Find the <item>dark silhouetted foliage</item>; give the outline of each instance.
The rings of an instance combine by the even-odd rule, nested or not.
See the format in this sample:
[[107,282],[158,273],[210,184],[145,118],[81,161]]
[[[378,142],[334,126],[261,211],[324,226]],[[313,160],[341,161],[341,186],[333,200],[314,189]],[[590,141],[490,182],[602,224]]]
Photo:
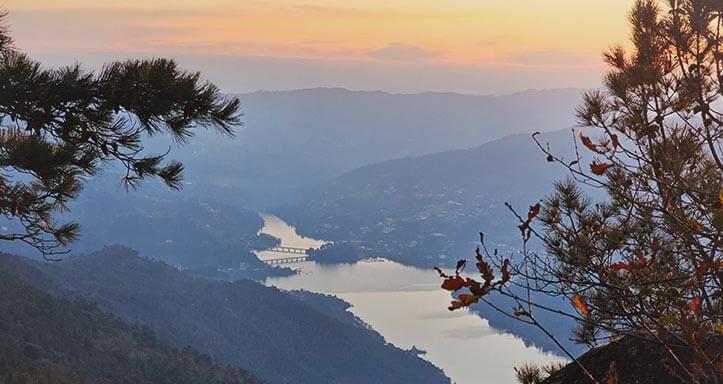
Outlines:
[[78,65],[48,70],[26,55],[13,48],[7,30],[0,30],[0,213],[14,224],[11,231],[0,234],[0,239],[22,241],[31,245],[47,256],[59,252],[77,237],[77,223],[60,223],[57,217],[80,192],[84,178],[92,176],[111,162],[122,165],[125,171],[123,180],[127,186],[133,187],[146,178],[158,178],[174,190],[180,188],[183,169],[182,163],[166,160],[167,153],[151,154],[144,151],[143,140],[150,135],[167,134],[181,144],[192,137],[197,127],[212,128],[223,134],[232,135],[234,125],[239,123],[239,100],[225,99],[214,85],[203,81],[199,73],[181,71],[171,59],[138,60],[110,63],[97,73],[84,70]]
[[[444,288],[457,293],[450,310],[485,301],[487,295],[494,292],[514,299],[517,305],[510,315],[541,330],[554,341],[561,335],[551,333],[535,314],[545,311],[576,320],[575,340],[591,346],[621,338],[641,339],[663,355],[670,364],[655,368],[686,383],[723,383],[723,359],[720,346],[723,327],[723,116],[719,111],[723,85],[723,39],[720,34],[723,21],[723,3],[716,1],[666,1],[638,0],[631,11],[632,51],[614,48],[604,56],[611,69],[605,79],[605,89],[587,93],[577,114],[582,129],[577,131],[576,156],[572,161],[555,154],[533,134],[534,140],[551,163],[557,163],[569,171],[570,179],[555,184],[555,191],[542,202],[533,204],[526,215],[509,208],[518,219],[524,257],[517,263],[486,247],[482,238],[475,265],[482,279],[475,279],[461,275],[466,263],[463,259],[452,276],[440,271]],[[609,366],[589,368],[579,360],[574,361],[580,372],[579,381],[625,383],[618,375],[618,364],[629,363],[627,356],[618,349]],[[547,307],[532,299],[532,292],[563,298],[571,304],[568,311]],[[605,192],[603,199],[592,199],[584,188]],[[536,252],[528,247],[535,242],[543,243],[547,252]],[[587,161],[579,153],[587,152],[595,159]]]
[[[612,382],[623,384],[627,383],[648,384],[680,384],[691,382],[683,376],[671,374],[676,370],[677,364],[663,345],[643,339],[631,337],[625,337],[592,349],[579,358],[582,365],[589,369],[595,377],[607,379],[613,365],[615,377]],[[571,364],[554,372],[545,373],[541,384],[592,384],[591,380],[584,378],[578,365]],[[677,346],[673,351],[689,364],[693,355],[692,351]],[[723,352],[721,340],[713,341],[717,346],[709,350],[716,355]]]

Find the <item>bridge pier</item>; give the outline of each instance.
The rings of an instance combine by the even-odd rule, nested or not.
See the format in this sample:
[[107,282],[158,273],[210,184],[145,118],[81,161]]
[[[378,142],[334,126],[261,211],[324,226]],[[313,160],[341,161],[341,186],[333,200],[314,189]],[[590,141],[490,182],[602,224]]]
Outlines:
[[291,257],[272,259],[263,260],[263,262],[269,265],[277,265],[291,263],[304,262],[308,260],[308,256],[300,256],[298,257]]

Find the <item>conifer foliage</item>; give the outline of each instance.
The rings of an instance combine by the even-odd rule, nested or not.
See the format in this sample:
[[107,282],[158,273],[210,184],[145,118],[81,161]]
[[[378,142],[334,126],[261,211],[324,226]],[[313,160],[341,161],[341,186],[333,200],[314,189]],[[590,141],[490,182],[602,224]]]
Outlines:
[[[521,257],[512,262],[483,245],[476,255],[481,280],[461,277],[462,261],[455,275],[441,274],[445,281],[443,287],[459,293],[449,309],[460,308],[484,300],[491,291],[512,298],[518,305],[510,315],[548,332],[535,315],[541,310],[576,319],[580,326],[574,336],[582,343],[594,345],[624,336],[647,339],[668,351],[668,363],[664,364],[671,376],[690,383],[723,383],[723,359],[720,354],[723,329],[723,116],[723,2],[710,0],[637,0],[630,15],[632,42],[630,51],[616,46],[603,56],[610,68],[602,90],[589,92],[577,112],[581,128],[575,132],[576,159],[563,159],[532,135],[549,162],[567,168],[571,179],[557,184],[555,192],[529,210],[528,215],[518,215],[524,250]],[[544,306],[533,300],[540,294],[558,296],[571,304],[566,311]],[[588,381],[604,382],[606,377],[594,377],[582,367]],[[535,252],[536,245],[544,246],[547,252]]]
[[240,123],[240,101],[223,97],[216,86],[203,80],[199,74],[181,71],[171,59],[133,60],[108,64],[96,73],[85,70],[79,65],[48,70],[13,46],[8,30],[2,27],[0,34],[0,212],[10,223],[10,230],[0,233],[0,240],[22,241],[36,248],[46,257],[63,252],[64,248],[77,237],[79,226],[75,223],[62,223],[56,218],[80,192],[85,178],[114,163],[119,164],[125,169],[124,184],[133,188],[143,179],[158,178],[173,189],[181,188],[183,165],[167,159],[168,153],[151,154],[144,150],[143,140],[151,135],[168,134],[178,143],[186,143],[199,127],[214,129],[222,134],[232,135],[234,126]]

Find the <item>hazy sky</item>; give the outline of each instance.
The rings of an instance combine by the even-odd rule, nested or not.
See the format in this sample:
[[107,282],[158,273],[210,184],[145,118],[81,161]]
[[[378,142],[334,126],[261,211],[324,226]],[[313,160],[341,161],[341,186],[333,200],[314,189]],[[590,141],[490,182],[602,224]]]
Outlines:
[[325,0],[286,0],[264,1],[227,0],[63,0],[6,0],[3,5],[10,13],[9,23],[18,47],[53,65],[71,63],[77,60],[96,66],[104,61],[132,56],[172,56],[189,68],[200,70],[227,91],[242,91],[323,86],[339,86],[357,89],[378,89],[396,92],[433,91],[454,91],[470,93],[504,93],[528,88],[581,87],[596,86],[605,69],[600,60],[602,51],[627,39],[628,29],[626,16],[634,0]]

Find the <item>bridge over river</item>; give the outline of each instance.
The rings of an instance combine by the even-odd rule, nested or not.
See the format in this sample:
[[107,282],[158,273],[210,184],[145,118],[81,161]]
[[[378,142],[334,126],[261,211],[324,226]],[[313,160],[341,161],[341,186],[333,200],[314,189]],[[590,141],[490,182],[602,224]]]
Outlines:
[[263,262],[269,265],[275,265],[291,263],[295,263],[307,261],[309,256],[308,251],[309,249],[294,247],[282,246],[278,246],[265,250],[269,252],[274,252],[280,254],[280,257],[263,260]]

